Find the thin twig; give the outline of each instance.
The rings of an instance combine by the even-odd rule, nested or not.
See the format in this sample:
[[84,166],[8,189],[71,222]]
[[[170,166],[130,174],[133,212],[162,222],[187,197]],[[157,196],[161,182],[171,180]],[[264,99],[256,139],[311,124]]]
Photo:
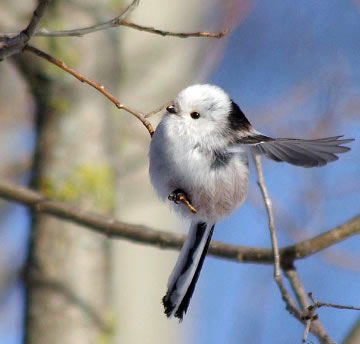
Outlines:
[[[34,36],[57,37],[64,37],[71,36],[80,37],[87,34],[114,27],[119,26],[119,24],[115,24],[123,18],[130,14],[138,5],[140,0],[133,0],[119,15],[112,19],[103,23],[97,24],[89,27],[71,30],[66,30],[52,31],[45,28],[39,28],[31,34]],[[18,32],[8,32],[6,33],[0,33],[0,40],[3,40],[12,38],[19,34]]]
[[133,29],[163,36],[170,36],[179,38],[200,37],[217,38],[221,38],[227,34],[228,30],[225,30],[217,33],[203,32],[205,31],[187,33],[181,32],[174,32],[163,30],[157,29],[153,27],[144,26],[130,22],[126,20],[120,20],[119,24]]
[[308,299],[308,295],[295,269],[295,268],[284,269],[284,273],[290,283],[291,287],[295,294],[295,296],[303,312],[307,311],[310,305],[310,303]]
[[325,343],[332,343],[331,339],[328,336],[323,326],[316,315],[314,314],[316,309],[311,305],[308,299],[308,295],[294,267],[284,270],[285,275],[289,281],[292,289],[294,292],[297,300],[300,305],[303,314],[300,320],[304,322],[305,326],[303,338],[304,342],[305,342],[308,335],[308,330],[315,334]]
[[353,310],[360,311],[360,307],[351,306],[345,305],[336,304],[324,302],[319,301],[314,299],[312,292],[309,292],[308,295],[311,300],[316,308],[324,307],[328,307],[340,309]]
[[44,28],[40,28],[35,34],[35,36],[45,36],[58,37],[75,36],[80,37],[90,33],[92,33],[120,26],[122,19],[130,14],[138,5],[140,0],[133,0],[119,15],[110,20],[103,23],[98,24],[91,26],[83,28],[69,30],[55,31],[48,30]]
[[281,290],[283,286],[281,279],[280,262],[280,257],[278,244],[275,229],[274,218],[272,208],[272,204],[265,185],[261,164],[260,156],[253,153],[253,158],[255,165],[258,177],[258,181],[257,182],[261,192],[263,198],[267,213],[268,219],[268,225],[270,232],[271,239],[273,252],[274,256],[274,278],[278,284]]
[[[0,197],[9,201],[13,201],[24,205],[38,212],[51,215],[63,220],[71,221],[84,226],[94,231],[108,236],[112,238],[120,238],[144,244],[154,245],[163,248],[176,249],[180,249],[184,240],[184,236],[168,232],[155,230],[145,226],[134,225],[117,221],[111,218],[92,214],[69,204],[59,201],[50,200],[38,192],[16,184],[0,180]],[[211,241],[209,253],[214,256],[240,262],[268,264],[273,264],[273,259],[272,249],[267,248],[261,248],[233,245],[217,241]],[[358,216],[335,228],[338,233],[340,226],[347,228],[350,223],[356,222],[360,228],[360,214]],[[282,250],[290,251],[290,247],[286,247]],[[311,245],[311,239],[309,239],[309,245]]]
[[91,33],[111,28],[115,28],[121,26],[128,27],[140,31],[147,32],[153,34],[164,36],[170,36],[180,38],[198,37],[217,38],[221,38],[227,34],[228,30],[221,31],[221,32],[214,33],[203,31],[185,33],[187,32],[175,32],[157,29],[153,27],[145,26],[134,23],[127,20],[123,19],[124,15],[120,15],[107,22],[84,28],[68,30],[56,31],[52,31],[42,28],[35,32],[35,36],[43,36],[62,37],[71,36],[80,37],[85,35]]
[[303,312],[299,310],[295,302],[290,294],[287,290],[282,280],[280,266],[280,254],[276,234],[271,200],[268,194],[264,180],[261,164],[260,155],[252,154],[256,169],[258,177],[258,183],[265,205],[267,211],[268,219],[268,224],[270,232],[272,245],[272,250],[274,258],[274,279],[279,289],[283,299],[286,305],[286,309],[297,318],[301,322],[306,322],[306,328],[309,327],[309,330],[317,336],[322,343],[332,343],[326,333],[321,326],[311,326],[312,324],[307,324],[307,319],[304,319]]
[[306,322],[303,335],[302,342],[302,343],[306,343],[307,338],[310,331],[311,323],[312,323],[311,319],[307,319],[309,320],[306,320]]
[[159,113],[161,111],[173,102],[171,101],[170,101],[166,103],[157,108],[150,112],[144,115],[145,118],[148,118],[154,115],[155,114]]
[[[123,26],[140,31],[163,36],[170,36],[180,38],[198,37],[217,38],[221,38],[226,35],[228,31],[227,29],[216,33],[213,33],[205,31],[189,32],[190,33],[182,32],[174,32],[165,30],[161,30],[153,27],[140,25],[124,19],[129,13],[135,9],[139,2],[139,0],[135,0],[117,16],[108,21],[88,27],[68,30],[49,30],[45,28],[40,28],[33,33],[34,36],[53,37],[81,37],[88,34],[116,27]],[[19,33],[9,32],[7,33],[0,33],[0,40],[12,38]]]
[[146,115],[131,108],[123,104],[108,91],[106,90],[104,86],[97,82],[93,80],[86,77],[67,65],[62,61],[34,47],[30,45],[26,45],[24,50],[33,53],[55,65],[70,74],[76,78],[80,81],[86,83],[94,88],[110,100],[118,108],[126,111],[134,116],[139,119],[146,128],[152,137],[154,130],[151,124],[145,117]]

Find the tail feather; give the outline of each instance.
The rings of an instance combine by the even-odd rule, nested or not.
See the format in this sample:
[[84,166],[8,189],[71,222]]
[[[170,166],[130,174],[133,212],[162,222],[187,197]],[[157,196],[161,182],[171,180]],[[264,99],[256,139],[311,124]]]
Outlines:
[[179,257],[168,282],[168,290],[166,294],[163,298],[163,302],[165,310],[165,314],[169,317],[175,316],[182,320],[183,316],[186,312],[196,284],[210,242],[214,227],[214,224],[208,224],[204,223],[192,222],[188,235],[181,250]]

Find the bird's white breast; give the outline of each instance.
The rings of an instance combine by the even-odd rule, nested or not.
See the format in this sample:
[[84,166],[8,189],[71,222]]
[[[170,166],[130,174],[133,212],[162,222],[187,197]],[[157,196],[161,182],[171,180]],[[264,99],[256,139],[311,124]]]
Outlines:
[[[161,198],[165,201],[169,194],[178,188],[186,192],[198,212],[196,215],[191,214],[187,207],[182,204],[173,204],[173,208],[182,215],[188,217],[195,217],[206,222],[210,220],[215,222],[226,216],[238,207],[245,197],[247,192],[248,178],[248,160],[246,151],[234,154],[226,165],[213,168],[213,156],[196,142],[186,131],[187,128],[181,128],[181,122],[173,125],[172,121],[165,118],[159,125],[153,136],[150,148],[150,175],[152,183]],[[209,137],[209,150],[216,144],[221,145],[214,137]]]

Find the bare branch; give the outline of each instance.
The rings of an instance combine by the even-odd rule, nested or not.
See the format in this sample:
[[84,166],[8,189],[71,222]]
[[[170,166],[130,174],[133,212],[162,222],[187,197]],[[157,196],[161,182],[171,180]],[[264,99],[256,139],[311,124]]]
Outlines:
[[[260,155],[252,154],[258,176],[258,183],[265,205],[267,212],[273,252],[274,260],[274,279],[277,284],[283,299],[286,305],[286,309],[297,319],[303,323],[305,323],[305,327],[303,339],[306,339],[309,331],[316,335],[322,343],[332,343],[321,324],[318,320],[313,319],[313,315],[309,317],[306,311],[307,318],[304,314],[305,309],[303,307],[303,312],[299,310],[295,302],[286,288],[282,280],[280,266],[280,254],[276,235],[273,212],[272,209],[272,203],[267,191],[262,171]],[[300,279],[298,279],[296,273],[292,266],[283,267],[288,274],[288,278],[293,282],[292,286],[299,300],[299,302],[302,307],[307,306],[303,299],[305,297],[304,292]]]
[[[5,199],[23,204],[35,211],[55,216],[60,219],[71,221],[89,228],[90,229],[113,238],[121,238],[140,243],[154,245],[163,248],[180,249],[184,240],[184,236],[168,232],[155,230],[145,226],[128,224],[106,217],[92,214],[60,201],[49,200],[44,196],[37,192],[30,189],[15,184],[0,180],[0,198]],[[214,256],[239,262],[254,263],[271,264],[273,260],[272,250],[268,248],[261,248],[233,245],[217,241],[211,241],[209,253]],[[357,226],[360,233],[360,214],[358,216],[333,229],[341,235],[341,228],[345,229],[349,236],[356,233],[350,233],[346,230],[350,226]],[[280,252],[291,252],[295,246],[288,246],[280,250]],[[311,239],[308,239],[308,245],[311,245]],[[333,245],[337,242],[334,238]]]
[[34,34],[37,26],[41,18],[44,14],[47,7],[50,1],[51,0],[40,0],[33,14],[27,27],[23,30],[12,37],[5,37],[5,39],[0,45],[0,60],[15,54],[21,52],[27,43]]
[[145,26],[133,23],[127,20],[122,19],[125,15],[121,14],[120,16],[116,17],[111,20],[107,22],[84,28],[70,30],[56,31],[51,31],[44,28],[39,29],[35,34],[35,36],[43,36],[62,37],[71,36],[80,37],[87,34],[111,28],[115,28],[121,26],[129,27],[133,29],[163,36],[170,36],[180,38],[198,37],[217,38],[221,38],[227,34],[228,30],[225,30],[220,32],[214,33],[203,31],[185,33],[187,32],[175,32],[157,29],[153,27]]
[[310,330],[311,323],[311,319],[310,317],[307,321],[306,319],[306,323],[303,336],[302,343],[306,343],[307,338]]
[[120,26],[122,19],[130,14],[139,4],[140,0],[133,0],[119,15],[112,19],[103,23],[97,24],[89,27],[77,29],[70,30],[56,31],[51,31],[44,28],[40,28],[35,34],[35,36],[47,36],[58,37],[75,36],[80,37],[87,34],[112,28]]
[[309,292],[308,295],[311,300],[316,308],[324,307],[328,307],[340,309],[355,310],[360,311],[360,307],[350,306],[346,305],[342,305],[330,303],[323,302],[316,300],[311,292]]
[[[5,199],[23,204],[29,207],[36,212],[52,215],[60,219],[70,221],[87,227],[92,230],[110,237],[111,238],[121,238],[140,243],[153,245],[163,248],[181,249],[185,236],[167,232],[154,230],[145,226],[128,224],[106,217],[93,214],[77,208],[70,204],[58,201],[50,200],[37,192],[15,184],[3,181],[0,181],[0,197]],[[255,248],[225,244],[225,243],[215,241],[210,244],[210,254],[221,257],[237,261],[250,262],[272,262],[272,254],[270,249],[264,248]]]
[[308,299],[308,295],[294,267],[284,270],[285,275],[289,281],[292,289],[293,290],[302,310],[302,316],[299,320],[305,323],[305,328],[304,330],[303,343],[306,339],[309,331],[315,334],[324,343],[332,343],[331,339],[328,336],[324,328],[318,319],[318,317],[314,314],[315,308],[311,306]]
[[342,342],[342,344],[358,344],[360,341],[360,316],[355,322],[350,330],[346,336],[346,337]]
[[280,249],[281,257],[281,262],[283,265],[287,265],[298,259],[301,259],[316,253],[335,244],[345,239],[354,234],[360,233],[360,215],[358,215],[341,225],[338,226],[328,231],[306,240],[297,243],[286,248]]
[[256,169],[258,177],[257,183],[260,189],[265,205],[268,217],[268,224],[270,232],[273,251],[274,257],[274,276],[275,280],[279,279],[281,281],[280,261],[280,257],[278,244],[275,229],[274,218],[272,208],[272,203],[269,196],[265,184],[261,164],[261,160],[260,155],[252,154]]
[[179,38],[200,37],[217,38],[221,38],[227,34],[228,30],[225,30],[217,33],[203,32],[205,31],[199,32],[186,33],[182,32],[174,32],[156,29],[156,28],[144,26],[130,22],[126,20],[121,20],[119,24],[120,25],[126,26],[137,30],[159,35],[164,36],[170,36]]
[[161,111],[173,102],[171,101],[170,101],[166,103],[157,108],[150,112],[144,115],[146,117],[144,118],[148,118],[155,114],[159,113]]
[[[152,27],[136,24],[124,19],[126,17],[138,6],[140,0],[135,0],[130,4],[118,16],[106,22],[83,28],[67,30],[52,31],[45,28],[41,28],[32,33],[33,36],[54,37],[66,37],[70,36],[75,37],[81,37],[87,34],[121,26],[128,27],[140,31],[148,32],[149,33],[164,36],[170,36],[180,38],[198,37],[217,38],[221,38],[227,34],[228,30],[224,30],[220,32],[214,33],[203,31],[185,33],[187,32],[175,32],[157,29]],[[11,39],[19,33],[10,32],[8,33],[0,33],[0,40],[7,39]]]
[[126,111],[134,116],[139,119],[146,128],[152,137],[154,130],[150,122],[145,118],[146,114],[134,110],[127,106],[123,104],[108,91],[106,90],[104,86],[97,82],[86,77],[67,65],[62,61],[30,45],[26,45],[23,51],[28,51],[46,60],[60,68],[73,76],[79,80],[79,81],[84,82],[93,87],[111,101],[118,108]]
[[270,232],[274,259],[274,278],[278,286],[284,301],[285,301],[288,310],[293,314],[300,312],[291,296],[287,291],[282,281],[280,266],[280,256],[278,244],[276,235],[275,231],[274,218],[272,210],[272,204],[267,191],[265,184],[261,166],[260,155],[252,154],[258,176],[258,183],[265,205],[267,211],[268,219],[269,223],[268,224]]

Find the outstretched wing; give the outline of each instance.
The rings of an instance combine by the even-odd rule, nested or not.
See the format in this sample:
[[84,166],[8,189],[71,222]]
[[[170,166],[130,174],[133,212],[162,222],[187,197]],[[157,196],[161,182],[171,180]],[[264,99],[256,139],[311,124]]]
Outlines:
[[279,138],[275,139],[259,134],[255,134],[244,137],[238,139],[236,145],[230,148],[231,151],[236,151],[236,146],[239,145],[249,145],[250,150],[256,154],[264,155],[268,158],[279,162],[284,161],[294,165],[305,167],[325,166],[328,162],[334,161],[338,159],[337,154],[346,152],[351,149],[342,145],[353,141],[353,139],[341,139],[342,136],[337,136],[319,139],[307,140],[299,139]]

